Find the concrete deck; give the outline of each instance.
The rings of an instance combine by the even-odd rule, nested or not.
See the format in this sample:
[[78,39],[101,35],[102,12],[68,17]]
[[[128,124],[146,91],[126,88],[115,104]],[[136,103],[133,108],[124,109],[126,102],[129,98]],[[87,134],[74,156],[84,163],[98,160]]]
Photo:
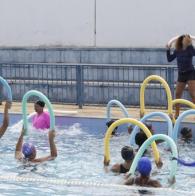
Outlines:
[[[56,115],[63,116],[85,117],[104,118],[106,117],[106,107],[98,106],[84,106],[83,109],[79,109],[77,105],[65,105],[53,104],[53,108]],[[10,113],[21,113],[21,103],[15,102],[13,102],[12,107],[10,111]],[[131,117],[134,118],[139,119],[139,108],[127,108],[128,111]],[[113,118],[119,118],[123,117],[123,115],[118,107],[114,107],[113,109],[112,107],[112,114]],[[30,113],[34,112],[34,104],[32,103],[28,103],[28,113]],[[193,122],[195,121],[195,117],[194,116],[190,116],[185,119],[186,122]],[[161,111],[166,112],[166,110],[154,109],[146,109],[147,113],[149,113],[155,111]],[[0,111],[2,114],[4,106],[2,104],[0,107]],[[156,119],[161,120],[163,119],[158,119],[158,118]]]

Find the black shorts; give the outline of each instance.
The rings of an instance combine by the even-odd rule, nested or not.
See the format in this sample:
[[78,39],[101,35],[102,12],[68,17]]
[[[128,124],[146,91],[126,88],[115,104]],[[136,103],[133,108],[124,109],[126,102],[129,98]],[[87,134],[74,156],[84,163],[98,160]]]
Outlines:
[[182,72],[178,72],[178,80],[176,81],[181,82],[186,83],[186,82],[191,80],[195,80],[195,70],[191,70],[193,71]]

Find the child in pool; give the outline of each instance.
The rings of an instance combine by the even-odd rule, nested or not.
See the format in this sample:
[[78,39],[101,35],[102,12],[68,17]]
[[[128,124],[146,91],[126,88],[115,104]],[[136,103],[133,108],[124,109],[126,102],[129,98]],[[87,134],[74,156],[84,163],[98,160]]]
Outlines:
[[50,155],[44,157],[38,158],[36,158],[36,149],[34,145],[30,143],[24,143],[23,145],[23,139],[24,131],[23,129],[16,145],[15,153],[15,157],[17,160],[25,162],[25,161],[29,161],[33,163],[41,163],[46,161],[53,160],[57,157],[57,149],[54,140],[55,136],[55,132],[54,130],[50,130],[48,133],[48,137],[50,148]]
[[[137,152],[138,151],[144,142],[148,139],[146,135],[143,131],[144,130],[140,129],[140,132],[137,133],[135,137],[135,142],[138,146]],[[160,160],[157,164],[156,162],[156,165],[159,169],[160,168],[163,166],[163,163],[161,159]],[[151,132],[153,134],[154,131],[152,130],[152,126],[147,124],[145,124]],[[144,154],[143,154],[144,156],[147,152],[148,154],[148,150],[145,150]],[[164,141],[156,141],[156,143],[160,143]]]
[[137,170],[139,173],[141,175],[135,178],[130,177],[125,183],[125,185],[131,185],[135,184],[139,186],[152,187],[161,187],[161,185],[159,181],[151,179],[150,176],[151,171],[152,169],[152,165],[150,160],[146,157],[142,157],[139,161],[138,163]]
[[[142,145],[147,139],[147,137],[143,130],[141,129],[140,128],[140,132],[138,132],[135,136],[135,142],[137,146],[138,144],[138,151],[139,149]],[[154,132],[152,129],[152,125],[147,123],[144,123],[146,127],[150,130],[151,134],[155,133]]]
[[50,126],[50,117],[48,113],[49,112],[44,112],[45,103],[44,102],[39,100],[40,101],[37,101],[34,105],[35,112],[38,113],[34,116],[33,117],[32,121],[33,127],[35,127],[37,129],[48,129]]
[[184,142],[189,143],[192,141],[192,129],[187,127],[184,127],[182,128],[180,134],[181,132],[181,138]]
[[112,172],[120,173],[124,173],[128,172],[130,168],[132,163],[135,156],[135,154],[133,148],[129,146],[124,146],[121,150],[121,155],[124,160],[124,163],[118,164],[113,165],[111,169]]
[[0,138],[3,136],[7,129],[9,125],[9,118],[8,111],[11,107],[11,103],[7,101],[5,104],[4,109],[3,123],[0,128]]
[[[106,124],[108,128],[117,120],[119,119],[113,119],[108,122]],[[118,127],[117,127],[113,130],[112,134],[113,136],[117,136],[118,135],[117,132]],[[128,126],[128,133],[130,134],[133,128],[131,127],[133,126]]]
[[136,150],[140,150],[139,149],[142,145],[147,139],[147,138],[146,134],[142,131],[141,131],[137,133],[135,137],[135,142],[137,146],[138,144],[138,149]]
[[[113,119],[108,122],[106,124],[108,128],[118,119],[115,120]],[[117,127],[112,131],[112,135],[115,136],[117,135],[117,131],[118,127]]]

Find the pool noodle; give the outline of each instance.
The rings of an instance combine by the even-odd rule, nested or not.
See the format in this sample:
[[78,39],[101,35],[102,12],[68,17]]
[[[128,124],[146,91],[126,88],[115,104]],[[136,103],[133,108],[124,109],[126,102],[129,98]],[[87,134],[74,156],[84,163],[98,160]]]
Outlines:
[[[139,121],[143,123],[144,122],[148,119],[153,117],[155,116],[159,116],[165,119],[168,125],[168,134],[171,138],[172,136],[173,127],[172,122],[170,118],[166,113],[160,112],[153,112],[151,113],[146,115]],[[137,126],[135,126],[131,134],[130,139],[130,145],[133,145],[131,146],[135,145],[135,137],[136,135],[139,131],[139,127]]]
[[108,123],[111,119],[111,106],[115,104],[115,105],[119,106],[119,107],[123,113],[126,118],[130,117],[129,116],[127,109],[125,107],[120,101],[116,100],[110,100],[107,105],[106,109],[106,113],[107,121]]
[[180,114],[175,123],[173,130],[173,137],[172,137],[175,142],[177,142],[178,134],[180,125],[182,121],[186,116],[190,115],[195,114],[195,109],[191,109],[186,111],[185,111],[181,114]]
[[[164,134],[156,134],[146,140],[142,145],[136,155],[134,159],[130,169],[129,172],[130,175],[134,175],[135,171],[137,167],[138,162],[150,144],[156,140],[164,140],[170,145],[172,152],[172,156],[176,158],[176,159],[178,158],[178,154],[177,147],[173,139],[170,137]],[[174,179],[177,169],[177,161],[174,159],[172,159],[171,162],[170,176],[170,180]]]
[[0,80],[3,85],[5,88],[7,92],[7,100],[10,102],[12,102],[12,92],[10,87],[6,80],[4,78],[0,76]]
[[178,163],[184,166],[193,167],[195,167],[195,162],[187,162],[183,160],[178,158],[179,159],[175,159],[179,162]]
[[[138,121],[138,120],[131,118],[122,118],[122,119],[115,121],[108,129],[105,136],[104,141],[104,157],[105,161],[104,161],[106,165],[108,165],[110,161],[110,141],[111,135],[114,129],[118,126],[119,126],[123,124],[130,123],[138,126],[144,131],[148,138],[152,136],[151,132],[149,130],[143,123]],[[159,155],[159,151],[158,150],[155,142],[153,142],[152,144],[153,154],[154,152],[154,157],[156,162],[159,162],[160,159]]]
[[[142,84],[140,90],[140,116],[143,117],[145,113],[145,99],[144,94],[145,96],[145,90],[148,83],[153,80],[158,81],[162,84],[165,89],[167,97],[168,105],[168,112],[169,116],[172,116],[173,111],[172,104],[172,96],[169,85],[167,83],[163,78],[157,75],[151,75],[145,79]],[[173,121],[175,120],[173,119],[172,119]]]

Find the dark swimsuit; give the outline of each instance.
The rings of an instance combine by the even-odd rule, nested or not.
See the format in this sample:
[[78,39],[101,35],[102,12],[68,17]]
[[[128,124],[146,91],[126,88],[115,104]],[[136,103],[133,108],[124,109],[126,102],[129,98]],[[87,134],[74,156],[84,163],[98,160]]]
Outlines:
[[190,80],[195,80],[195,72],[194,67],[192,63],[193,56],[195,56],[195,50],[193,46],[191,45],[184,50],[178,51],[176,50],[171,54],[170,50],[171,49],[167,50],[167,56],[168,62],[170,62],[177,58],[178,72],[178,82],[182,82],[185,83]]
[[120,166],[120,173],[126,173],[130,170],[128,169],[126,169],[121,163]]

